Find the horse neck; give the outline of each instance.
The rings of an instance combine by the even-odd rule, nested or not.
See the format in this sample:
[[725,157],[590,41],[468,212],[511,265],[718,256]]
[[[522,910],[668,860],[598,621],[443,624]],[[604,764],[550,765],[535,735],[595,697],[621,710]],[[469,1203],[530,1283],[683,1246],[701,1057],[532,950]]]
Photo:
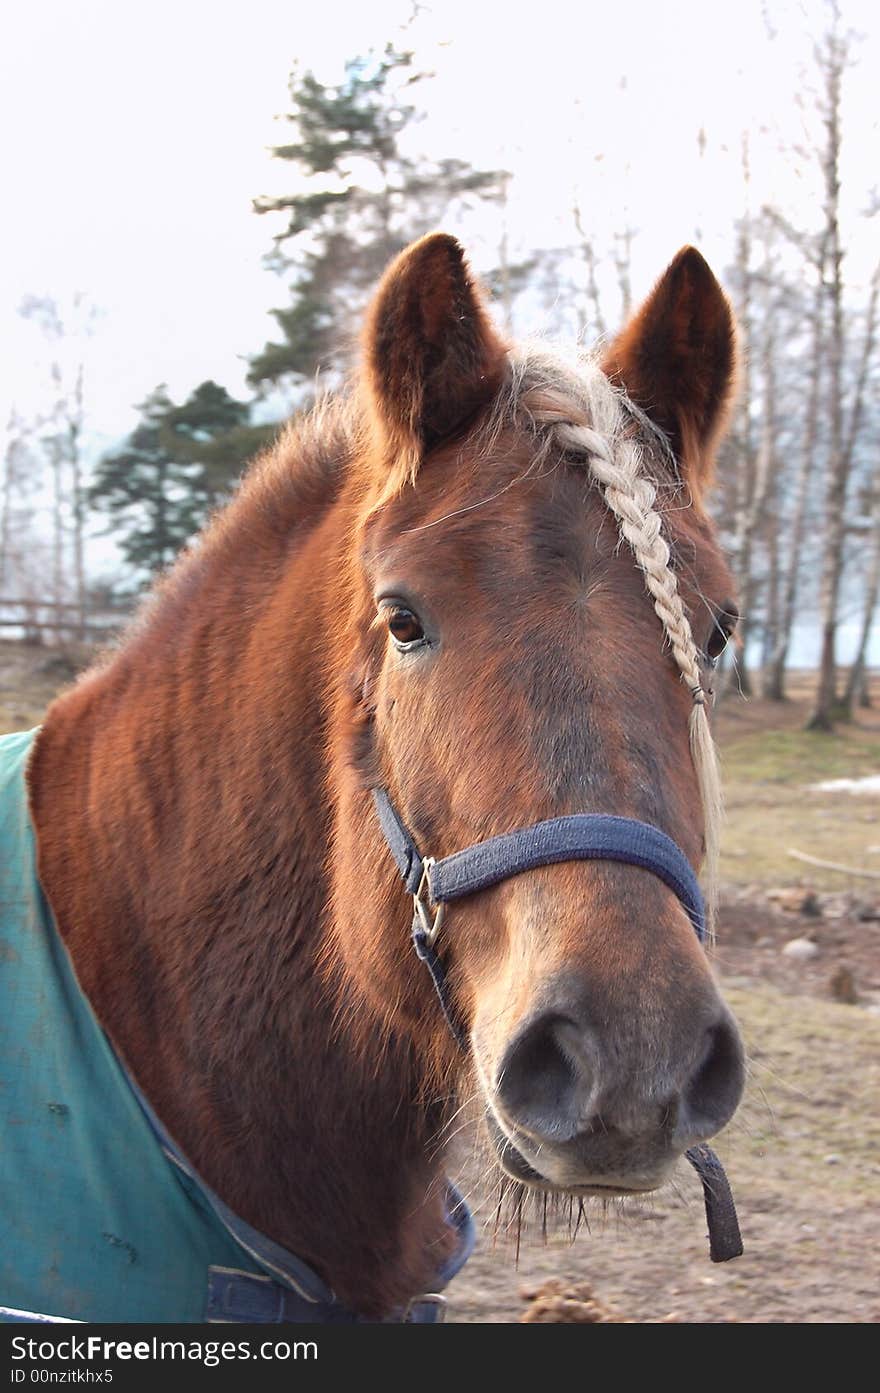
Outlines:
[[386,1039],[372,1051],[349,1046],[344,1022],[359,1010],[346,985],[331,991],[317,969],[324,939],[330,818],[325,790],[324,739],[328,700],[323,616],[339,602],[338,579],[346,535],[344,497],[322,511],[291,554],[290,533],[276,526],[260,537],[243,505],[166,584],[149,619],[107,666],[92,673],[53,705],[38,739],[29,774],[41,880],[82,985],[103,1025],[170,1132],[212,1188],[241,1216],[316,1267],[342,1298],[368,1314],[382,1313],[432,1284],[443,1242],[442,1190],[428,1144],[441,1119],[419,1103],[419,1069],[407,1045]]

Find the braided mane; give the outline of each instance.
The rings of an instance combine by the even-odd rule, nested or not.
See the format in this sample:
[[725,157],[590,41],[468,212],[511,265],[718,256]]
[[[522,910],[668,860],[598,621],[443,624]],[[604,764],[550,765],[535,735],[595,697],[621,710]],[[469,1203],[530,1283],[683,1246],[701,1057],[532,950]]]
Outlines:
[[689,720],[689,743],[704,815],[705,861],[704,874],[709,934],[714,932],[722,803],[720,776],[708,715],[699,654],[670,560],[670,547],[663,534],[663,520],[657,505],[658,485],[650,473],[651,459],[661,455],[670,473],[677,468],[665,437],[629,398],[609,380],[594,358],[580,353],[573,363],[543,344],[525,344],[510,354],[511,374],[506,389],[496,404],[486,428],[491,438],[513,419],[538,435],[540,455],[561,448],[569,456],[582,458],[592,479],[597,483],[642,574],[678,669],[691,694],[693,704]]

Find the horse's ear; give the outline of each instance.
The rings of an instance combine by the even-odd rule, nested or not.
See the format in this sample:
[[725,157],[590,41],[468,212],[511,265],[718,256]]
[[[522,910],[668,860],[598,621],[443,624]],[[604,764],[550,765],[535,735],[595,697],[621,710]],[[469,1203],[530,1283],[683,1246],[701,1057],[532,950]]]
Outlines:
[[713,450],[726,423],[736,378],[736,332],[730,305],[703,256],[688,245],[679,252],[636,315],[607,350],[602,366],[606,374],[619,381],[631,398],[664,430],[687,479],[701,487],[710,474]]
[[411,245],[396,258],[384,275],[367,316],[364,341],[366,377],[373,414],[387,443],[414,468],[425,451],[452,434],[497,391],[503,371],[505,347],[491,322],[484,302],[468,269],[461,246],[452,236],[434,233]]

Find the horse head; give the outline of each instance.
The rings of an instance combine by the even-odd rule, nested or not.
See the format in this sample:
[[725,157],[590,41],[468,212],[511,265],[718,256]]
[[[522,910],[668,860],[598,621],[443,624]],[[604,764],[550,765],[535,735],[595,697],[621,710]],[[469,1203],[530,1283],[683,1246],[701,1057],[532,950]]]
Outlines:
[[459,1052],[407,937],[411,910],[380,829],[369,792],[383,788],[423,854],[438,858],[517,828],[579,814],[609,814],[649,824],[671,838],[695,869],[715,846],[718,813],[707,703],[710,671],[736,620],[733,585],[705,507],[715,444],[724,426],[735,377],[735,331],[728,303],[699,252],[687,247],[675,258],[640,311],[599,357],[566,360],[542,345],[508,345],[494,327],[455,240],[434,234],[406,250],[387,271],[366,319],[361,390],[362,413],[349,567],[340,584],[335,644],[344,655],[333,715],[333,950],[368,1011],[370,1026],[407,1040],[432,1079],[463,1064],[472,1065],[492,1145],[503,1170],[534,1189],[604,1195],[649,1191],[664,1181],[681,1152],[721,1130],[737,1107],[743,1084],[743,1049],[690,918],[669,886],[645,867],[606,860],[567,860],[533,867],[449,905],[436,944],[467,1050]]

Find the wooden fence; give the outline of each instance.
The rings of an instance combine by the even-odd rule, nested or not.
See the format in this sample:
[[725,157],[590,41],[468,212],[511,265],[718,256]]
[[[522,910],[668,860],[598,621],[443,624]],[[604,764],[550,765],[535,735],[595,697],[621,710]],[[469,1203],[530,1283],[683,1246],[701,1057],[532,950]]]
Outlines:
[[112,605],[85,604],[38,599],[18,599],[0,596],[0,631],[9,631],[3,637],[50,644],[60,644],[79,641],[92,642],[103,637],[109,637],[124,624],[132,609],[131,603]]

